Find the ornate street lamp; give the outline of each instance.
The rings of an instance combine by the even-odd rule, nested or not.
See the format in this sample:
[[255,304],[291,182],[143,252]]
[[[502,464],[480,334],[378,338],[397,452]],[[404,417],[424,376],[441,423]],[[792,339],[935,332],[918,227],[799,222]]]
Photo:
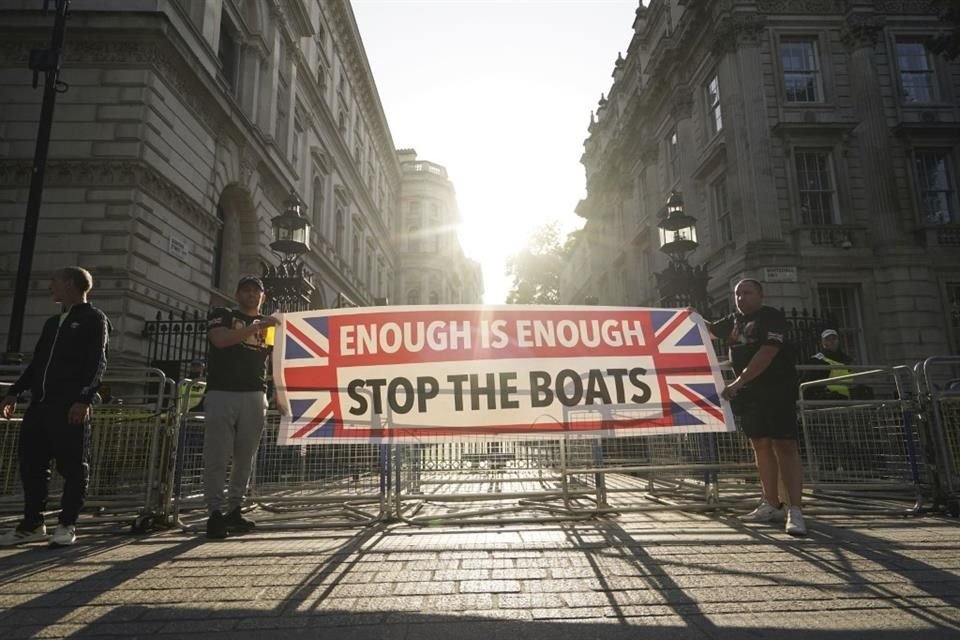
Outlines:
[[686,257],[699,246],[697,239],[696,219],[685,213],[681,194],[673,191],[667,201],[665,215],[658,225],[660,241],[660,250],[668,256],[669,262],[665,270],[656,274],[661,306],[677,308],[691,306],[703,313],[708,311],[707,283],[710,278],[705,266],[691,266]]
[[312,294],[315,288],[311,275],[302,262],[301,256],[309,251],[309,238],[310,224],[303,211],[304,205],[295,192],[291,192],[285,203],[284,211],[271,220],[274,240],[269,247],[280,256],[280,265],[265,266],[263,277],[267,297],[277,310],[289,312],[309,309]]

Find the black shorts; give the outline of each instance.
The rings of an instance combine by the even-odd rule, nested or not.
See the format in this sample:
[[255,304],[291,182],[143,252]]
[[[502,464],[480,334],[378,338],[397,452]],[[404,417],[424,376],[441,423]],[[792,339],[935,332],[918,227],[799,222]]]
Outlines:
[[795,439],[799,439],[795,395],[791,392],[786,393],[762,393],[750,398],[743,398],[741,402],[734,402],[734,409],[740,420],[741,429],[749,438]]

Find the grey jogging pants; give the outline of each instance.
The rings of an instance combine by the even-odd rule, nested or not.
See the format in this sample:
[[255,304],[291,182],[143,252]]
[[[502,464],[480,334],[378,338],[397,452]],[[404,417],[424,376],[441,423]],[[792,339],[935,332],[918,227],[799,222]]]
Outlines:
[[204,482],[205,498],[209,512],[222,511],[224,488],[228,463],[232,462],[227,496],[228,512],[242,505],[265,421],[267,403],[265,394],[259,391],[239,392],[208,390],[205,395],[204,460]]

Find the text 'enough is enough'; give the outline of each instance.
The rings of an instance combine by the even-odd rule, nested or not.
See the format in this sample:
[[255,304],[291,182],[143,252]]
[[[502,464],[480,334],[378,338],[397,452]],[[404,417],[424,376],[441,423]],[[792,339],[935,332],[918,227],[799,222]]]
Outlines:
[[554,320],[520,319],[511,323],[502,319],[476,321],[427,321],[354,324],[341,326],[339,334],[340,355],[345,356],[406,352],[415,353],[426,349],[433,351],[522,348],[595,348],[599,346],[620,347],[642,346],[644,342],[642,326],[640,320],[606,319]]

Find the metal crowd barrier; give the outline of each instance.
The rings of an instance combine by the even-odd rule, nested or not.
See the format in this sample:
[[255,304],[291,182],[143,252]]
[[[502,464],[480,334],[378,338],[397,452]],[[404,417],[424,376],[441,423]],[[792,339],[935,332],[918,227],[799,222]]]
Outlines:
[[[852,373],[837,377],[801,383],[798,410],[801,422],[801,447],[808,487],[819,497],[850,501],[864,509],[869,508],[864,500],[912,500],[914,505],[907,511],[917,513],[923,508],[926,483],[924,444],[916,425],[917,408],[912,396],[913,382],[910,370],[904,367],[846,366]],[[863,398],[811,393],[835,384],[871,390]]]
[[[387,462],[390,455],[384,446],[354,444],[277,446],[280,417],[276,411],[269,411],[252,472],[247,501],[261,509],[257,516],[258,527],[280,524],[287,528],[297,527],[342,526],[346,524],[370,524],[383,518],[387,510]],[[203,470],[203,433],[205,417],[202,412],[184,411],[181,417],[177,451],[173,468],[172,521],[187,529],[199,527],[207,516],[204,499]]]
[[[89,488],[82,519],[92,512],[97,523],[129,522],[137,529],[145,529],[157,519],[163,519],[168,504],[164,498],[164,478],[161,472],[161,461],[175,431],[177,412],[173,382],[157,369],[127,369],[114,367],[104,378],[104,385],[123,391],[124,402],[94,405],[91,410],[91,452]],[[0,509],[6,519],[16,519],[22,515],[23,499],[17,456],[20,428],[24,411],[29,402],[19,402],[17,414],[9,420],[0,419]],[[57,508],[62,487],[62,480],[51,464],[50,507]],[[0,374],[12,377],[18,372],[7,369]]]
[[580,456],[589,454],[590,441],[557,439],[505,440],[469,436],[457,441],[438,443],[398,445],[394,447],[394,464],[396,488],[394,495],[394,516],[401,521],[416,525],[472,522],[523,522],[556,519],[570,520],[589,516],[593,513],[582,513],[583,507],[596,504],[596,492],[585,477],[567,471],[570,462]]
[[[414,525],[573,520],[626,511],[699,510],[746,507],[758,499],[759,490],[750,441],[740,432],[593,438],[564,437],[507,439],[473,436],[450,442],[396,445],[316,444],[278,447],[279,414],[269,411],[255,464],[247,502],[258,508],[256,518],[263,526],[303,527],[363,525],[394,519]],[[936,501],[957,508],[960,483],[960,358],[934,358],[918,365],[915,372],[905,367],[849,367],[851,375],[801,383],[798,411],[806,486],[819,508],[902,509],[904,504],[919,512],[932,485]],[[194,381],[173,382],[158,370],[113,369],[103,381],[120,401],[95,406],[92,413],[93,458],[88,506],[102,521],[132,521],[135,531],[172,523],[187,528],[200,527],[207,516],[203,496],[203,414],[186,391]],[[16,456],[20,417],[0,422],[0,513],[20,513],[22,498]],[[827,397],[818,391],[835,384],[847,384],[871,391],[854,399]],[[567,420],[593,419],[589,407],[569,410]],[[56,500],[61,483],[54,472],[50,500]],[[831,367],[802,367],[821,374]],[[0,371],[0,382],[16,373]]]
[[[411,524],[498,522],[579,518],[626,511],[699,510],[746,507],[759,499],[759,485],[750,440],[740,432],[680,434],[595,439],[561,438],[532,441],[471,437],[457,443],[397,446],[395,515]],[[924,445],[917,430],[912,374],[907,367],[850,366],[850,376],[809,381],[800,386],[805,397],[829,385],[848,384],[861,390],[857,400],[830,398],[811,400],[804,397],[798,402],[801,454],[804,461],[805,487],[822,510],[849,508],[917,513],[921,510],[927,486]],[[581,407],[568,412],[567,420],[596,419],[595,410]],[[826,374],[832,367],[801,367],[801,374]]]
[[929,458],[934,467],[934,505],[942,508],[955,517],[960,516],[960,357],[930,357],[916,365],[916,396],[923,409],[923,423],[935,454]]

